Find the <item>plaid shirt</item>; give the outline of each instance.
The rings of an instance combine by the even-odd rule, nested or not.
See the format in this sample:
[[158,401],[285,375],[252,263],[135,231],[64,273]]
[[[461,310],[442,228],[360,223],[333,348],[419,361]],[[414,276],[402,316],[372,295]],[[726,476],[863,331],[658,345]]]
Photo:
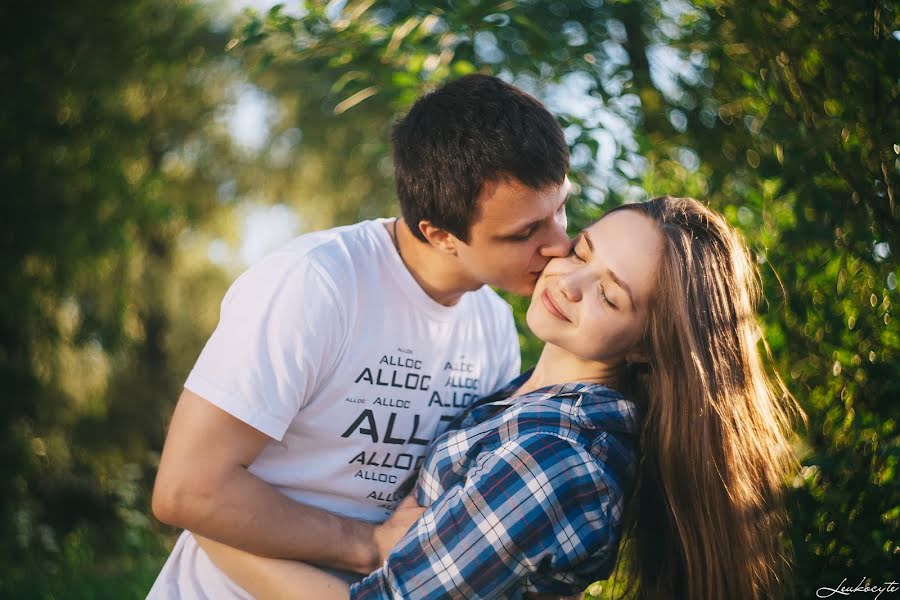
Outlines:
[[592,582],[610,576],[621,535],[624,501],[637,467],[638,406],[603,385],[574,383],[546,387],[518,397],[509,397],[531,374],[525,373],[500,391],[479,401],[458,417],[449,430],[434,441],[419,477],[416,491],[418,503],[429,508],[392,551],[382,567],[351,588],[351,599],[521,598],[525,592],[570,594],[579,592]]

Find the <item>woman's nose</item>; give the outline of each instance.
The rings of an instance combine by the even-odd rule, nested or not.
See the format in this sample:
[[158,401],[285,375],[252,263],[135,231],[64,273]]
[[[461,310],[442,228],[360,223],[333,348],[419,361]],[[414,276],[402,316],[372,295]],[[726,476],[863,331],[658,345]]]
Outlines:
[[571,302],[576,302],[580,301],[582,297],[581,288],[579,284],[577,271],[561,275],[558,280],[559,290],[566,299]]

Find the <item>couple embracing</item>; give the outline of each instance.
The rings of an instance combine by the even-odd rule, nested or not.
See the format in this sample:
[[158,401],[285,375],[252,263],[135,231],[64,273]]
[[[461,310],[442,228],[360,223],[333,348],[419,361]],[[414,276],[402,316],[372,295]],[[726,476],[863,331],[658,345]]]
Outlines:
[[[185,529],[149,594],[151,598],[550,598],[578,594],[591,582],[607,578],[624,562],[632,591],[645,598],[766,598],[777,594],[784,563],[778,536],[782,523],[780,488],[791,459],[788,443],[791,410],[778,380],[767,372],[759,351],[755,270],[744,244],[723,218],[695,200],[666,197],[614,209],[570,240],[566,233],[568,148],[557,121],[536,99],[493,77],[474,75],[457,80],[419,99],[393,131],[395,178],[403,218],[374,220],[299,237],[238,277],[222,301],[220,321],[188,377],[172,419],[154,489],[153,510],[160,520]],[[535,368],[520,374],[519,346],[510,308],[488,286],[531,297],[526,322],[545,345]]]

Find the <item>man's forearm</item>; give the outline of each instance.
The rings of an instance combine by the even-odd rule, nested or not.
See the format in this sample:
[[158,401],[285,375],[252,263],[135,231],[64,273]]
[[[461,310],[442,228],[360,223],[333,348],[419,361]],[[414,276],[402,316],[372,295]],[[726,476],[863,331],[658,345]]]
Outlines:
[[175,495],[163,520],[206,537],[260,556],[293,559],[366,574],[377,568],[379,560],[373,537],[374,525],[340,516],[312,507],[298,504],[243,468],[236,468],[217,483],[192,482]]

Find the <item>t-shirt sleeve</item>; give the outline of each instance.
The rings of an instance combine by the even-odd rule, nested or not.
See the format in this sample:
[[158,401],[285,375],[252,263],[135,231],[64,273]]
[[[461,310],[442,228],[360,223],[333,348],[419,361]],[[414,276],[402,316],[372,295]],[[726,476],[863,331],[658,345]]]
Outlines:
[[298,412],[310,399],[319,384],[333,369],[344,343],[345,331],[345,314],[333,279],[310,258],[284,254],[275,254],[254,265],[234,282],[222,302],[219,322],[188,377],[185,387],[235,417],[279,441]]
[[[395,547],[382,567],[351,588],[351,599],[416,598],[423,599],[501,597],[540,569],[569,570],[608,544],[615,519],[610,512],[615,503],[615,488],[608,486],[605,474],[585,449],[554,435],[532,434],[505,443],[492,451],[483,453],[468,471],[467,480],[450,488],[429,507],[418,522]],[[570,585],[568,592],[578,589]]]

